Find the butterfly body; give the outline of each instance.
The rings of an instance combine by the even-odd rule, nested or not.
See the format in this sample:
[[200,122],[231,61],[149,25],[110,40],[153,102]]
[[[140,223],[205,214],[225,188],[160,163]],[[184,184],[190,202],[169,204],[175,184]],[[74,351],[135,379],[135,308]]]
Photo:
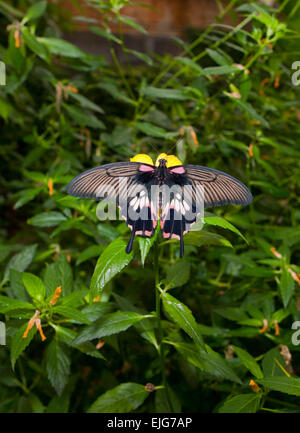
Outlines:
[[71,181],[67,189],[68,194],[76,196],[99,199],[115,199],[121,214],[132,231],[126,250],[127,254],[132,250],[133,240],[136,235],[151,237],[154,233],[159,219],[163,238],[176,238],[180,240],[180,256],[183,257],[183,235],[189,231],[204,208],[230,204],[246,205],[251,202],[252,196],[249,190],[242,182],[227,174],[217,170],[195,165],[182,165],[178,158],[172,155],[161,154],[154,165],[149,155],[138,155],[129,162],[107,164],[82,173]]

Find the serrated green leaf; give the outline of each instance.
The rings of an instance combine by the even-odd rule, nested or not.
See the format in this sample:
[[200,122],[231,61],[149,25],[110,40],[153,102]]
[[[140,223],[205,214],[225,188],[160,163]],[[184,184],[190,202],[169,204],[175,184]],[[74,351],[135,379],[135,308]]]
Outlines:
[[263,378],[263,373],[259,365],[253,357],[246,351],[236,346],[233,346],[234,351],[248,370],[257,378]]
[[14,269],[20,272],[21,272],[25,271],[32,261],[34,257],[36,252],[37,246],[35,243],[34,245],[28,246],[22,249],[22,251],[11,258],[5,269],[4,276],[2,283],[6,282],[9,278],[9,274],[11,269]]
[[51,54],[58,55],[65,57],[74,58],[84,59],[87,55],[77,47],[74,45],[62,39],[56,38],[42,37],[38,37],[40,38],[37,38],[39,42],[45,45],[49,50]]
[[25,287],[27,291],[32,298],[40,301],[44,299],[46,294],[46,289],[42,280],[38,277],[30,273],[24,272],[22,275],[22,280]]
[[70,367],[71,361],[66,347],[56,338],[52,340],[47,349],[46,356],[46,364],[47,374],[50,381],[52,385],[56,391],[58,395],[61,395],[68,381],[68,377],[70,373]]
[[294,292],[295,288],[295,282],[290,273],[289,273],[287,268],[283,268],[282,270],[280,282],[280,287],[279,287],[282,300],[284,306],[285,308],[288,304]]
[[66,216],[59,212],[55,211],[51,212],[44,212],[36,215],[28,220],[28,223],[34,226],[41,227],[53,227],[61,224],[62,222],[67,220]]
[[271,377],[266,377],[263,379],[257,379],[258,383],[259,383],[265,387],[274,391],[277,391],[285,393],[291,395],[300,396],[300,379],[298,378],[283,376],[273,376]]
[[29,8],[26,13],[22,21],[22,24],[24,24],[32,20],[36,19],[40,17],[44,14],[47,7],[47,1],[39,1],[41,2],[37,2],[30,7]]
[[134,312],[123,312],[119,311],[114,313],[106,315],[105,317],[101,318],[88,327],[87,327],[80,332],[77,337],[73,342],[73,344],[77,344],[97,338],[100,338],[114,334],[127,330],[131,326],[144,318],[144,316]]
[[52,311],[65,317],[68,318],[77,323],[89,324],[90,322],[88,318],[80,311],[75,308],[70,307],[72,306],[63,305],[59,305],[53,307]]
[[255,393],[250,394],[243,394],[235,396],[225,401],[219,409],[218,412],[221,413],[256,413],[259,408],[261,398],[261,394]]
[[200,330],[189,308],[185,305],[169,294],[163,292],[161,295],[163,306],[165,310],[179,327],[185,331],[194,341],[198,346],[204,348],[204,344],[203,339],[200,333]]
[[32,327],[28,333],[27,337],[23,339],[23,336],[28,324],[24,323],[18,330],[17,332],[12,339],[10,355],[12,367],[13,371],[17,360],[24,350],[25,350],[32,340],[37,330],[36,326]]
[[248,243],[246,239],[240,231],[230,223],[223,218],[216,216],[208,216],[210,217],[205,217],[203,218],[205,223],[210,225],[217,226],[230,230],[238,235],[243,238],[244,241]]
[[180,287],[188,282],[190,277],[191,263],[185,260],[180,260],[167,267],[167,275],[166,282],[167,280],[166,287],[167,289],[176,287]]
[[87,412],[92,413],[127,413],[138,408],[145,400],[149,394],[145,389],[144,385],[133,383],[124,383],[111,390],[108,391],[99,397],[90,407]]
[[133,252],[126,254],[126,244],[122,239],[117,239],[107,246],[99,258],[96,265],[91,281],[90,291],[90,295],[92,299],[97,296],[101,294],[106,284],[126,266],[129,264],[133,257]]
[[0,313],[4,314],[14,310],[25,309],[33,309],[35,308],[33,304],[26,302],[20,301],[16,299],[10,298],[6,296],[0,296]]

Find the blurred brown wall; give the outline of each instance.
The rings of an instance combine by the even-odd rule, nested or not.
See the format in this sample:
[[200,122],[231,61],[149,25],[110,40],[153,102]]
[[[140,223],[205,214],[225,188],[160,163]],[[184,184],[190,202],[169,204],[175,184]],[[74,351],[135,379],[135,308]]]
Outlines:
[[[221,12],[215,0],[144,0],[142,1],[135,1],[136,5],[131,5],[127,6],[122,9],[122,14],[132,18],[142,25],[146,29],[150,35],[171,36],[182,36],[186,28],[196,28],[201,29],[205,28],[214,21],[215,17]],[[62,3],[73,16],[86,16],[97,19],[101,21],[101,15],[96,8],[88,7],[84,1],[79,1],[81,7],[77,8],[71,0],[63,0]],[[133,34],[137,32],[127,25],[124,31],[129,34]],[[83,23],[81,24],[77,23],[78,30],[85,30],[87,26]],[[227,15],[222,21],[227,24],[232,22],[231,18]],[[138,5],[138,3],[143,3],[150,7],[143,7]],[[227,1],[222,0],[223,7],[227,6]],[[118,31],[113,25],[112,29]]]

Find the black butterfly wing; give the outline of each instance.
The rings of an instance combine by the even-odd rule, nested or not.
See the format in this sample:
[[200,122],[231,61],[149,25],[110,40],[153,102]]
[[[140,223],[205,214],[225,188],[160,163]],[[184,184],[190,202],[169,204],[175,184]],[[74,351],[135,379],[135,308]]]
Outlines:
[[204,207],[206,208],[220,206],[229,204],[242,205],[247,205],[251,203],[252,199],[252,195],[248,188],[240,181],[228,174],[218,170],[196,165],[184,165],[186,179],[190,182],[193,188],[195,196],[197,195],[197,188],[203,187],[204,191]]
[[180,240],[180,255],[182,258],[184,252],[183,235],[190,231],[191,227],[196,221],[198,216],[204,208],[219,206],[228,204],[247,205],[252,201],[252,197],[251,193],[243,183],[231,176],[223,172],[205,167],[192,165],[187,165],[173,167],[169,169],[169,175],[167,181],[168,187],[172,189],[176,186],[173,194],[165,195],[162,201],[162,209],[160,219],[161,230],[164,238],[176,238]]
[[135,162],[120,162],[103,165],[86,171],[80,174],[71,181],[67,188],[67,193],[73,196],[84,198],[104,199],[115,201],[120,209],[121,216],[126,220],[126,224],[131,228],[132,234],[126,249],[127,254],[131,251],[133,242],[135,235],[147,236],[151,237],[155,230],[157,222],[157,213],[151,204],[149,197],[149,188],[154,179],[155,167],[147,164]]

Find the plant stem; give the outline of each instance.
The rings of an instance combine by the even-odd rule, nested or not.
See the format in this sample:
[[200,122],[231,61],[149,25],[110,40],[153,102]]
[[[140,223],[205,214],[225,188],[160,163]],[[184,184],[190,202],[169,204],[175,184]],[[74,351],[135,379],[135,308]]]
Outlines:
[[156,314],[158,325],[158,351],[160,359],[160,367],[161,371],[162,381],[165,391],[168,404],[173,413],[173,408],[169,392],[166,375],[165,358],[163,340],[163,333],[161,323],[161,303],[159,287],[159,263],[158,256],[159,258],[158,243],[158,239],[156,239],[154,243],[154,261],[155,283],[156,305]]

